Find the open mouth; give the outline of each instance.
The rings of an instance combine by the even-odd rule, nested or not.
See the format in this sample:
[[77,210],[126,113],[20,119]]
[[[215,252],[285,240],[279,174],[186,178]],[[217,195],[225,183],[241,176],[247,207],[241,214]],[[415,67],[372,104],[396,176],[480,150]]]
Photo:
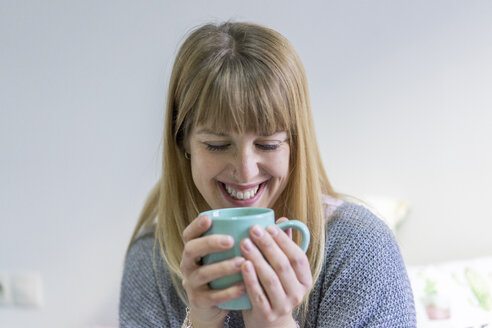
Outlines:
[[233,200],[242,201],[252,200],[256,198],[260,193],[266,184],[266,182],[261,183],[255,187],[245,190],[240,191],[233,188],[232,187],[221,182],[221,186],[228,196],[230,196]]

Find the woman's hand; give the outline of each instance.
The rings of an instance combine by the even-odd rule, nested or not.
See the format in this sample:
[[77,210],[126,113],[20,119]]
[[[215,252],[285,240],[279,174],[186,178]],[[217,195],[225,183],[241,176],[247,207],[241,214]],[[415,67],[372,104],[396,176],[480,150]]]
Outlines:
[[184,249],[180,266],[181,271],[183,275],[183,286],[187,294],[190,305],[190,313],[191,319],[195,328],[206,327],[222,327],[227,311],[218,308],[217,305],[242,296],[245,292],[244,284],[241,283],[225,289],[217,290],[212,290],[208,285],[209,282],[220,277],[234,274],[240,271],[244,258],[238,257],[224,261],[206,265],[201,265],[201,260],[203,256],[211,253],[223,251],[233,247],[234,241],[230,236],[217,234],[200,237],[211,227],[211,218],[207,215],[197,217],[183,232]]
[[[308,260],[304,252],[292,241],[290,237],[275,225],[268,226],[266,230],[256,225],[251,228],[250,233],[252,240],[246,239],[241,242],[241,250],[243,255],[247,260],[242,266],[242,273],[247,292],[252,304],[252,309],[243,311],[243,317],[246,327],[296,327],[292,314],[293,309],[300,304],[312,285],[312,277]],[[282,218],[276,222],[286,221],[288,219]]]

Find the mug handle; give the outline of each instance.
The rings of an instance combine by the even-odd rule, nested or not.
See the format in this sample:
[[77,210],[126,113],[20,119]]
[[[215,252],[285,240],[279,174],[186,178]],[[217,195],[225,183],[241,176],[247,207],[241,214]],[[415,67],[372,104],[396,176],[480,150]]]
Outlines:
[[276,224],[279,228],[285,231],[287,229],[292,228],[298,230],[301,234],[302,238],[302,242],[300,248],[304,251],[302,252],[306,252],[308,248],[310,240],[310,233],[307,227],[303,222],[296,220],[291,220]]

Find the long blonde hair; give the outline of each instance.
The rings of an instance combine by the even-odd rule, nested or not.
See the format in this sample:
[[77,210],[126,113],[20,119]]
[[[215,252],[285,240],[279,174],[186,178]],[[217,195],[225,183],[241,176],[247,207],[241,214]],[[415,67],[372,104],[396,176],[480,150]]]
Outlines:
[[[192,128],[199,123],[225,131],[253,131],[265,134],[272,134],[278,131],[287,131],[290,145],[290,176],[288,184],[273,207],[277,218],[283,216],[305,222],[311,233],[311,242],[307,253],[314,281],[319,277],[323,262],[325,239],[325,223],[322,194],[339,197],[333,190],[326,175],[318,149],[310,106],[306,75],[300,59],[288,40],[274,30],[254,24],[228,22],[218,25],[208,24],[195,29],[182,44],[175,61],[168,90],[164,138],[162,175],[148,197],[131,239],[130,246],[143,227],[151,226],[157,217],[155,237],[159,244],[161,255],[169,267],[173,283],[183,301],[187,303],[186,295],[181,285],[182,275],[179,267],[183,250],[182,231],[200,212],[211,209],[195,186],[191,174],[190,162],[184,158],[184,145]],[[303,321],[307,312],[308,296],[300,306]],[[294,240],[299,243],[299,236],[295,233]]]

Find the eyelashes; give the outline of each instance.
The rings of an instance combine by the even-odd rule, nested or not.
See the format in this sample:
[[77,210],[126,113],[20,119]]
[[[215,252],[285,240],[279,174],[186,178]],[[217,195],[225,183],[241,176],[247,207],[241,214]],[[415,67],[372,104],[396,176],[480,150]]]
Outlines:
[[[216,145],[205,143],[206,147],[206,149],[212,152],[225,151],[229,149],[230,145],[231,144],[217,145]],[[264,151],[274,151],[278,149],[280,145],[278,144],[255,144],[255,145],[259,150]]]
[[225,151],[230,146],[228,145],[217,145],[206,144],[205,143],[207,150],[215,152],[218,151]]
[[260,150],[267,151],[273,151],[278,149],[279,148],[279,144],[256,144],[256,147],[260,149]]

